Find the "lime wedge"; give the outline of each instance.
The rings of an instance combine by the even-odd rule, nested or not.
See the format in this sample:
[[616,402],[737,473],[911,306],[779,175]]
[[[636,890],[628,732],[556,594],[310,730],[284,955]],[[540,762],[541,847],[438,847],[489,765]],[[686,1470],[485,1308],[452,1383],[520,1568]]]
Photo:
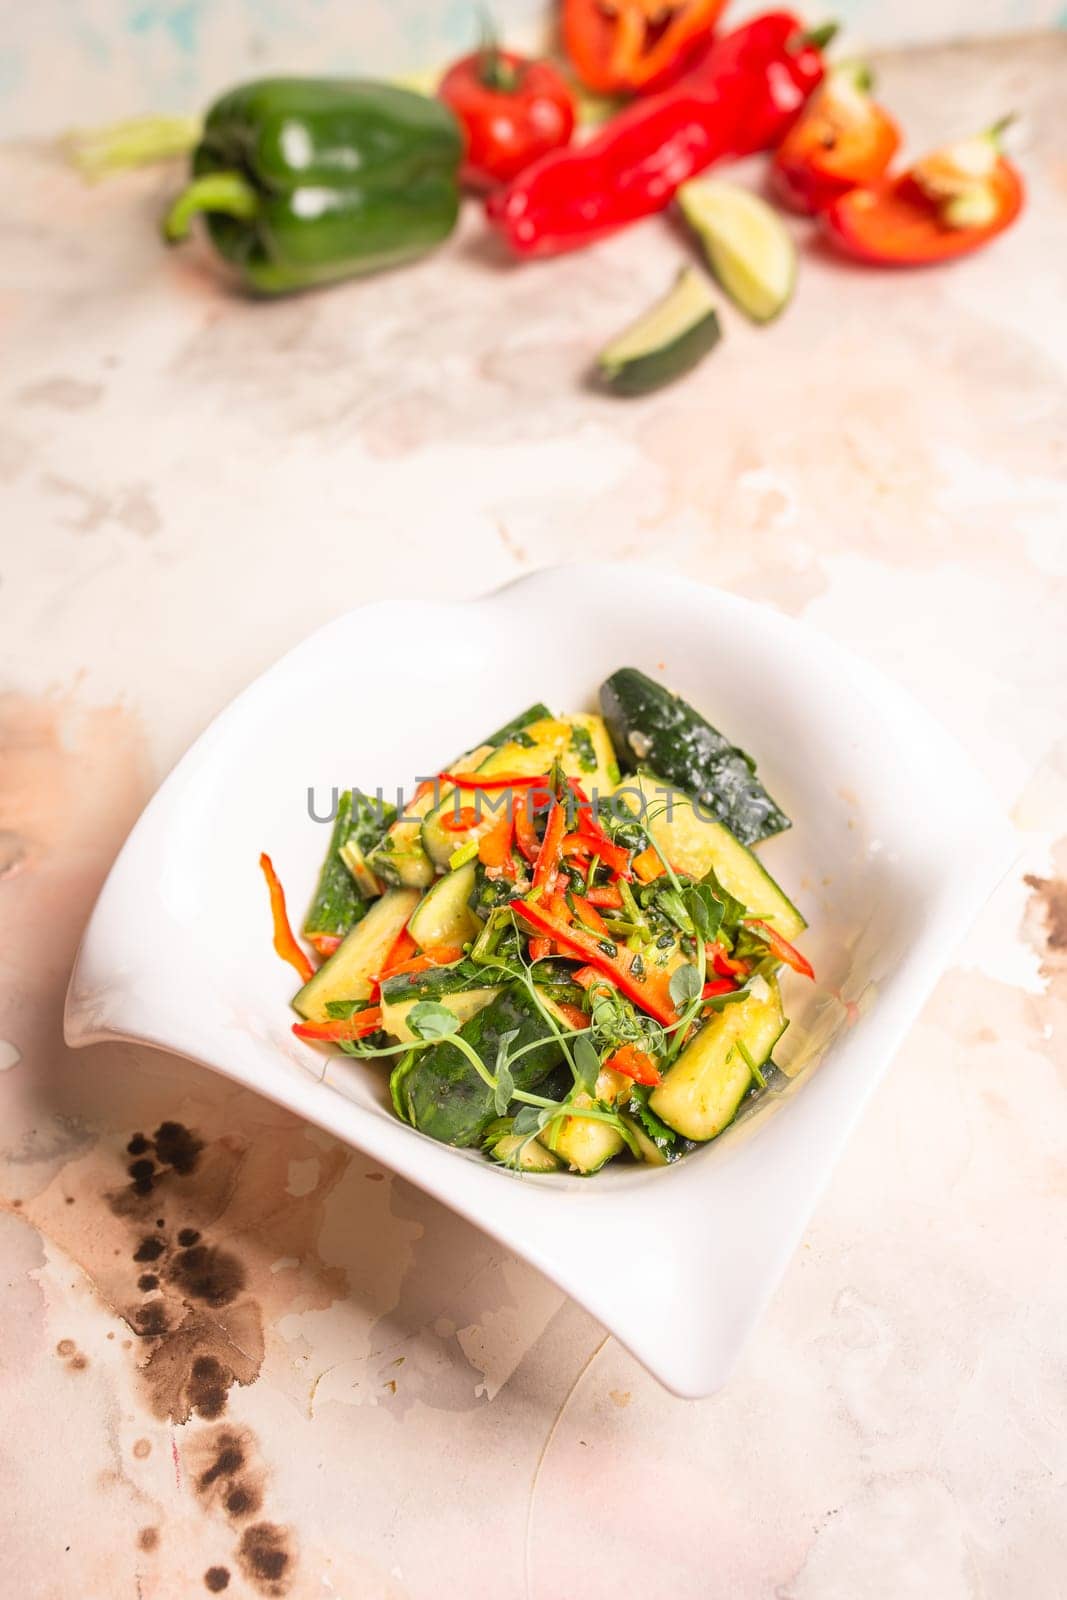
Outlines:
[[653,391],[690,371],[718,342],[721,330],[711,287],[704,273],[693,267],[683,269],[671,291],[605,348],[599,356],[597,364],[602,382],[616,394],[639,395]]
[[791,236],[776,212],[753,192],[723,181],[693,180],[679,188],[678,198],[684,217],[700,238],[709,264],[723,289],[752,320],[763,323],[775,318],[791,299],[796,279],[796,251]]

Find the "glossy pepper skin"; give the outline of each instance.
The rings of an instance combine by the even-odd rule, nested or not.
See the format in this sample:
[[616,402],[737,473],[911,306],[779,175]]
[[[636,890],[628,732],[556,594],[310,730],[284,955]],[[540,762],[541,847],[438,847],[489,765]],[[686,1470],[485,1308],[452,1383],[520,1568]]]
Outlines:
[[880,181],[900,145],[899,129],[888,113],[871,98],[872,75],[857,62],[845,62],[833,67],[777,149],[771,168],[771,182],[779,198],[794,210],[809,215],[819,214],[850,189]]
[[193,178],[164,221],[164,235],[171,243],[185,237],[192,216],[203,211],[212,243],[247,288],[263,296],[283,294],[398,265],[426,253],[451,233],[459,211],[458,168],[463,152],[463,136],[453,113],[439,101],[383,83],[360,80],[282,78],[253,81],[228,92],[210,108],[192,163]]
[[629,107],[584,146],[547,155],[488,200],[488,215],[515,253],[525,256],[550,256],[588,245],[633,221],[667,207],[680,186],[718,160],[772,147],[782,139],[825,72],[820,46],[830,35],[806,35],[796,16],[785,12],[768,14],[713,41],[705,57],[672,88]]
[[601,93],[645,93],[656,90],[675,77],[709,34],[727,0],[594,0],[563,0],[561,27],[564,46],[577,75],[588,88]]
[[570,142],[575,122],[574,96],[559,72],[550,62],[530,59],[492,45],[458,60],[443,76],[436,94],[452,110],[463,128],[467,147],[461,177],[472,188],[486,189],[511,179],[541,156]]

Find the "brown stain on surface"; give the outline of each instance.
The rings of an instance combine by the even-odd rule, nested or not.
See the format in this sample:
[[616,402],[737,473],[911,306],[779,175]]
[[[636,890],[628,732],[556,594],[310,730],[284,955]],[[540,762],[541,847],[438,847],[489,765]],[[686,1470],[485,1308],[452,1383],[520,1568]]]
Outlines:
[[238,1562],[246,1578],[265,1594],[280,1596],[288,1591],[293,1559],[289,1530],[272,1523],[265,1522],[252,1525],[243,1533],[238,1550]]
[[1067,840],[1061,840],[1053,850],[1053,875],[1048,877],[1027,873],[1023,880],[1032,891],[1027,904],[1023,928],[1024,934],[1041,959],[1041,969],[1053,993],[1067,993]]

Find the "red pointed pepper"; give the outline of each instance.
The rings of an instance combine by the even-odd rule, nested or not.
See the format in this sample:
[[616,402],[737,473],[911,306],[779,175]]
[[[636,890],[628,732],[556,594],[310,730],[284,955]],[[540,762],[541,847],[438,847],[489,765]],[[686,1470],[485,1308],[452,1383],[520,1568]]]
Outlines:
[[533,927],[540,935],[553,939],[561,951],[581,960],[606,976],[631,1000],[663,1024],[669,1026],[678,1019],[669,995],[669,979],[665,973],[634,975],[631,971],[635,954],[624,947],[617,947],[614,955],[607,954],[595,936],[576,927],[568,926],[537,905],[521,899],[513,899],[510,903],[511,909]]

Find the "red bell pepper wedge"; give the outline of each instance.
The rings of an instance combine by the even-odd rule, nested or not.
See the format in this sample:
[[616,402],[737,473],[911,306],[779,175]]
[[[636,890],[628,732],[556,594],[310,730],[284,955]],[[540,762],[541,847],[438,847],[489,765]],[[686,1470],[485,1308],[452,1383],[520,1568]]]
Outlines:
[[488,776],[479,776],[478,772],[467,774],[452,774],[443,771],[439,776],[439,781],[449,783],[457,788],[470,791],[477,790],[488,792],[511,788],[538,786],[548,789],[550,785],[550,779],[548,775],[527,776],[519,774]]
[[815,975],[814,970],[807,958],[779,933],[762,919],[745,918],[745,926],[752,928],[767,945],[778,959],[803,976],[814,979]]
[[591,1018],[579,1007],[565,1001],[554,1001],[555,1009],[569,1024],[572,1029],[579,1031],[588,1029],[591,1024]]
[[562,951],[576,957],[611,979],[622,993],[660,1022],[669,1026],[677,1020],[677,1014],[669,996],[669,980],[666,973],[634,977],[631,970],[635,954],[624,947],[617,948],[615,956],[604,953],[594,935],[573,926],[569,927],[538,905],[516,898],[510,902],[511,909],[533,927],[539,935],[552,939]]
[[308,1040],[331,1042],[357,1039],[376,1031],[381,1025],[382,1015],[380,1007],[373,1006],[356,1013],[349,1018],[296,1023],[292,1025],[292,1031],[297,1037]]
[[[973,188],[984,204],[981,219],[970,224],[951,217],[952,211],[966,196],[939,193],[923,175],[948,153],[939,151],[888,183],[851,190],[836,201],[824,215],[824,226],[833,243],[851,256],[868,264],[900,267],[929,265],[968,255],[1005,231],[1016,219],[1024,206],[1025,192],[1021,176],[1010,162],[998,153],[987,175],[975,181]],[[985,135],[997,148],[1000,124]]]
[[588,905],[601,908],[617,910],[622,908],[623,903],[621,893],[614,884],[593,887],[588,890],[584,898]]
[[650,1054],[632,1045],[627,1044],[622,1046],[606,1059],[604,1065],[628,1077],[637,1084],[656,1086],[662,1082],[662,1076]]
[[273,923],[273,942],[276,953],[294,968],[305,984],[313,975],[314,969],[307,955],[297,942],[288,919],[284,891],[268,855],[262,852],[258,861],[268,886]]
[[402,966],[416,954],[417,948],[416,943],[405,928],[400,933],[389,950],[381,968],[373,981],[380,985],[383,979],[393,975],[398,967]]
[[802,22],[789,12],[771,12],[713,40],[705,56],[671,88],[625,110],[582,146],[554,152],[534,163],[488,199],[487,215],[515,253],[524,256],[549,256],[590,244],[639,219],[668,207],[679,186],[718,160],[777,146],[824,74],[821,46],[829,39],[827,29],[806,34]]
[[725,0],[681,0],[671,5],[659,0],[613,0],[609,6],[602,0],[563,0],[561,26],[563,45],[578,76],[587,87],[601,94],[648,92],[675,77],[707,37],[725,4]]
[[532,881],[534,887],[547,888],[554,876],[561,859],[561,847],[566,828],[564,808],[557,802],[552,807],[547,818],[543,838],[534,865]]
[[343,941],[342,936],[333,934],[321,933],[313,933],[304,935],[321,959],[325,960],[335,953]]
[[870,186],[881,180],[900,144],[900,132],[892,117],[871,98],[872,75],[858,62],[844,62],[832,68],[778,148],[771,166],[771,182],[779,198],[796,211],[812,215],[825,211],[839,196],[858,186]]

